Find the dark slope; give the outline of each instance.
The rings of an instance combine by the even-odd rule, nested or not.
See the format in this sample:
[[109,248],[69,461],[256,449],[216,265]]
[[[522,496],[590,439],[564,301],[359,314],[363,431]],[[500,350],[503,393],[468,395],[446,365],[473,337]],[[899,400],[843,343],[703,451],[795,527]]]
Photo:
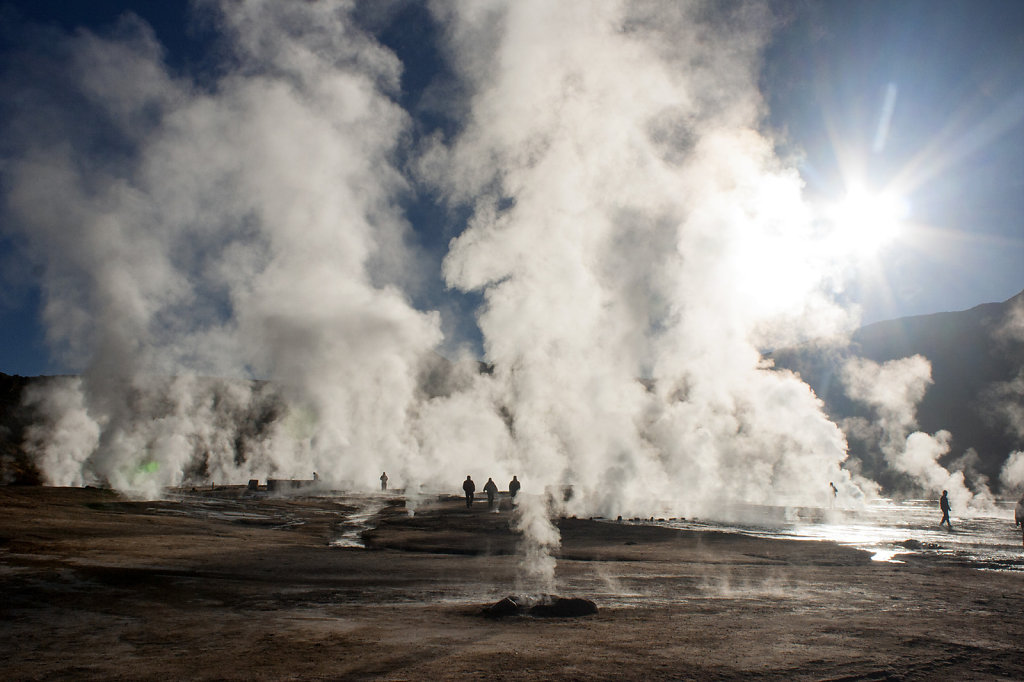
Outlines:
[[24,432],[32,418],[27,409],[22,406],[22,393],[32,379],[21,376],[0,373],[0,484],[20,483],[38,485],[41,481],[38,472],[23,449]]

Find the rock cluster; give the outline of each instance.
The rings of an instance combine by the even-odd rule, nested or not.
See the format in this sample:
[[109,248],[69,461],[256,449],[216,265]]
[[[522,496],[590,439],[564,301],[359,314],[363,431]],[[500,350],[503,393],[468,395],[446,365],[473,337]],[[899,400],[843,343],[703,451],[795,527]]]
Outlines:
[[539,597],[509,596],[504,598],[493,604],[483,607],[481,614],[491,618],[501,618],[511,616],[528,616],[542,618],[569,618],[596,614],[598,610],[597,606],[593,601],[576,597],[562,597],[554,595],[543,595]]

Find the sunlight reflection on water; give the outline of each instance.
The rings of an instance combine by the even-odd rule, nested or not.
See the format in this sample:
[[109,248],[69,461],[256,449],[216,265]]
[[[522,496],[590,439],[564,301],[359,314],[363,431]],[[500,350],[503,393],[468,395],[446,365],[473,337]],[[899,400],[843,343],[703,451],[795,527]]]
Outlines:
[[355,510],[347,515],[341,526],[342,532],[329,542],[329,546],[337,548],[364,548],[361,533],[371,527],[371,522],[385,506],[385,501],[378,496],[367,496]]
[[1021,531],[1013,526],[1013,502],[1000,501],[993,510],[952,518],[953,530],[937,525],[941,514],[934,500],[892,500],[882,499],[871,503],[861,509],[790,509],[766,513],[765,518],[774,517],[774,521],[763,525],[755,523],[724,523],[702,520],[689,520],[668,523],[674,527],[695,530],[715,530],[740,533],[759,537],[830,541],[870,552],[874,561],[903,561],[897,557],[916,554],[937,556],[990,569],[1024,571],[1024,550],[1021,545]]

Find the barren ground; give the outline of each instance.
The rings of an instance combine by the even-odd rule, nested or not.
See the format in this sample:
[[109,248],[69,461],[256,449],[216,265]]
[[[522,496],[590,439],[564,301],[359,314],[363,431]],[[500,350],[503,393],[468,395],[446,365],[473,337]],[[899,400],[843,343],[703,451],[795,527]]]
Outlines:
[[103,490],[26,487],[0,487],[0,645],[5,679],[560,679],[742,679],[1024,679],[1024,575],[985,571],[921,559],[902,564],[874,563],[863,553],[821,542],[797,542],[570,519],[560,521],[563,542],[557,569],[559,594],[592,598],[601,609],[597,615],[573,619],[483,619],[479,608],[517,590],[516,536],[507,528],[509,513],[489,514],[482,503],[468,513],[460,501],[432,501],[408,516],[398,500],[381,511],[366,538],[368,549],[333,547],[331,542],[355,531],[343,522],[356,500],[337,498],[252,499],[237,489],[206,491],[163,502],[132,502]]

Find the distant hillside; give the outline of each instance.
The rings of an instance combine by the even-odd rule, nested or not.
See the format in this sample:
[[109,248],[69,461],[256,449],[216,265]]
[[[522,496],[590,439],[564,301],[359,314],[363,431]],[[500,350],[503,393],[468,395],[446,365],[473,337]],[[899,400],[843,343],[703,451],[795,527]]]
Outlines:
[[[979,456],[973,464],[977,472],[990,478],[994,485],[1005,458],[1013,451],[1024,449],[1024,434],[1009,422],[1007,406],[1019,409],[1023,399],[1019,390],[1010,390],[1009,384],[1024,372],[1024,335],[1006,333],[1012,310],[1024,313],[1024,291],[1007,301],[980,305],[968,310],[902,318],[865,326],[853,334],[849,346],[840,347],[817,344],[775,351],[772,356],[777,367],[796,370],[824,401],[829,415],[838,422],[849,417],[873,417],[869,409],[848,399],[839,377],[842,364],[851,357],[858,356],[878,363],[919,354],[931,361],[933,383],[919,405],[917,418],[920,429],[931,434],[944,428],[953,434],[952,449],[943,463],[947,464],[973,449]],[[851,453],[861,459],[872,476],[886,484],[878,453],[867,451],[867,445],[851,439]]]
[[32,379],[20,376],[13,376],[0,373],[0,484],[20,483],[27,484],[38,484],[40,480],[39,474],[22,447],[25,427],[31,421],[31,416],[26,409],[21,406],[22,393]]

